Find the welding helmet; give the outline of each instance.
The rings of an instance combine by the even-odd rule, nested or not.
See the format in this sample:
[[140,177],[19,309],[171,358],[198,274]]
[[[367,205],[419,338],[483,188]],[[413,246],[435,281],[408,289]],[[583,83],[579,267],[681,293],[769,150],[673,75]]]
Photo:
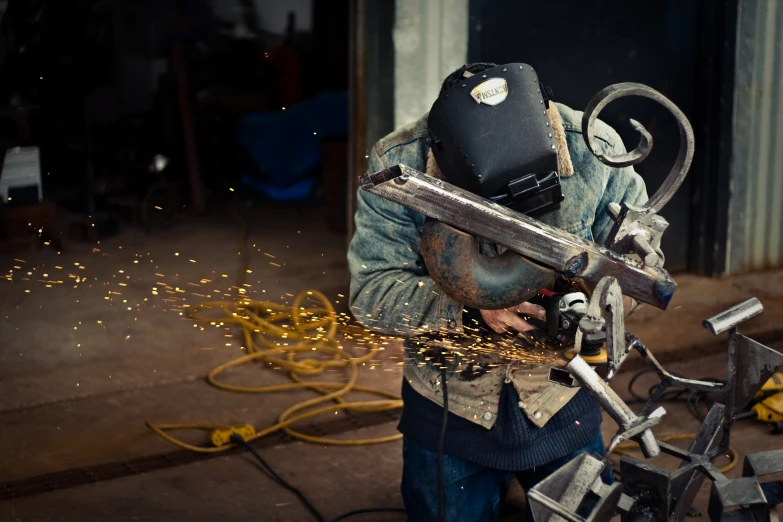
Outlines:
[[527,64],[513,63],[491,67],[474,74],[466,73],[449,87],[445,88],[432,106],[427,120],[431,149],[440,169],[449,183],[523,213],[539,215],[557,208],[563,199],[559,177],[556,145],[547,112],[552,94],[540,82],[534,69]]

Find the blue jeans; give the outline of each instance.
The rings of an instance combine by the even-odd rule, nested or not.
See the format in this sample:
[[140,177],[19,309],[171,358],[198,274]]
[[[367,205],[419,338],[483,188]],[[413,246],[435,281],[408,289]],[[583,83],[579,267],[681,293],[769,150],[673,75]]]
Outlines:
[[[525,492],[584,451],[602,455],[605,448],[601,433],[584,448],[531,470],[511,472],[489,468],[443,454],[443,471],[446,507],[445,520],[451,522],[497,521],[499,517],[501,497],[508,486],[512,476],[516,476]],[[403,442],[403,474],[401,487],[402,495],[409,521],[437,521],[438,507],[437,453],[426,450],[405,438]],[[526,518],[528,522],[534,521],[528,504]],[[603,481],[610,481],[612,475],[608,474]]]

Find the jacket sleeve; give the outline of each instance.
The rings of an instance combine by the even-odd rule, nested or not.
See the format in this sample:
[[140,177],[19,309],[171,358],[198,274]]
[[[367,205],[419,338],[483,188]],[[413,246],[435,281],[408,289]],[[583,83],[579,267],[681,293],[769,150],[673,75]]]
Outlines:
[[[360,189],[355,217],[355,230],[348,252],[348,261],[351,278],[349,304],[357,320],[369,329],[382,333],[407,337],[425,331],[462,331],[462,306],[437,288],[427,272],[420,254],[421,228],[425,217],[399,205]],[[375,172],[388,167],[373,148],[369,161],[369,172]]]

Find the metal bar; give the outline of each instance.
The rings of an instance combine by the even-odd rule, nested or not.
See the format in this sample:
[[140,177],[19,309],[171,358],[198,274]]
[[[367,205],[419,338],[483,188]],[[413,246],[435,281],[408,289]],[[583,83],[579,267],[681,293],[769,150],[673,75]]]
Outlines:
[[763,306],[757,298],[752,297],[744,301],[703,321],[703,326],[714,335],[718,335],[763,312]]
[[676,284],[664,269],[647,267],[599,245],[516,212],[403,165],[397,165],[379,172],[363,176],[361,180],[362,189],[502,246],[572,277],[578,276],[589,282],[597,284],[604,276],[611,275],[623,282],[623,294],[662,309],[666,308],[676,288]]
[[[623,311],[622,290],[617,280],[612,277],[605,277],[598,285],[594,291],[594,295],[598,294],[599,315],[605,319],[606,346],[608,355],[607,382],[616,374],[629,351],[625,341],[624,315]],[[591,299],[588,314],[594,317],[593,299]]]
[[754,476],[761,477],[767,475],[783,472],[783,450],[777,449],[752,454],[745,457],[743,476]]
[[[690,463],[683,461],[678,470],[671,475],[671,492],[673,501],[670,507],[670,520],[683,520],[693,503],[700,488],[706,477],[701,471]],[[714,448],[718,445],[724,420],[725,406],[717,403],[712,406],[687,452],[694,455],[709,455]],[[661,446],[662,452],[667,450]]]
[[638,147],[629,153],[619,156],[604,156],[598,148],[594,137],[597,118],[602,109],[612,101],[627,96],[642,96],[653,100],[664,106],[674,117],[679,127],[680,145],[678,155],[669,173],[655,194],[650,197],[645,206],[657,214],[676,192],[686,176],[693,158],[694,148],[694,134],[689,121],[679,108],[666,97],[648,86],[636,83],[618,83],[607,87],[598,92],[585,107],[582,120],[583,136],[590,151],[603,163],[611,166],[620,167],[638,164],[650,153],[650,136],[639,122],[631,119],[631,124],[642,134],[642,141]]
[[667,454],[681,459],[686,461],[690,461],[691,457],[691,453],[683,449],[664,442],[659,441],[658,444],[661,450],[662,451]]
[[[649,413],[668,388],[672,386],[677,386],[695,390],[710,392],[725,392],[728,388],[726,383],[720,382],[702,381],[678,377],[671,374],[664,368],[650,351],[638,339],[634,339],[632,343],[637,349],[642,357],[652,364],[654,369],[661,379],[661,383],[657,387],[642,409],[639,415],[645,415]],[[731,371],[733,360],[730,347],[729,366],[729,375],[731,375]]]
[[[638,418],[623,401],[596,373],[580,356],[575,356],[566,367],[588,392],[624,430]],[[638,438],[639,446],[647,459],[657,455],[660,451],[658,444],[651,430],[647,429]]]
[[530,489],[527,493],[529,499],[541,504],[556,514],[571,522],[585,522],[585,519],[578,515],[568,510],[558,503],[538,491],[534,489]]
[[692,390],[711,392],[722,392],[726,390],[726,385],[722,382],[701,381],[673,376],[670,376],[670,385],[686,388]]
[[652,267],[658,266],[660,259],[656,251],[655,251],[647,240],[639,236],[633,236],[632,242],[638,255],[643,259],[645,264]]
[[[620,432],[614,436],[606,450],[607,454],[611,454],[619,444],[636,437],[645,431],[657,425],[661,422],[660,416],[652,416],[648,418],[624,431]],[[659,410],[663,410],[663,408],[659,408]]]

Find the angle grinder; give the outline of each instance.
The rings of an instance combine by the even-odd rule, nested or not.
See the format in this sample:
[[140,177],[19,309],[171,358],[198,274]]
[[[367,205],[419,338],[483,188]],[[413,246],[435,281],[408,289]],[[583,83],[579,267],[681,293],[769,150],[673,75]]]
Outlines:
[[[589,299],[586,294],[581,291],[577,291],[572,282],[564,278],[558,278],[552,291],[543,290],[530,301],[545,308],[546,314],[546,322],[530,318],[528,322],[539,328],[533,334],[538,340],[563,351],[564,358],[570,361],[574,356],[574,343],[580,320],[587,312]],[[604,332],[599,332],[584,334],[580,354],[585,361],[592,365],[607,365],[607,353],[604,348],[606,337]]]

